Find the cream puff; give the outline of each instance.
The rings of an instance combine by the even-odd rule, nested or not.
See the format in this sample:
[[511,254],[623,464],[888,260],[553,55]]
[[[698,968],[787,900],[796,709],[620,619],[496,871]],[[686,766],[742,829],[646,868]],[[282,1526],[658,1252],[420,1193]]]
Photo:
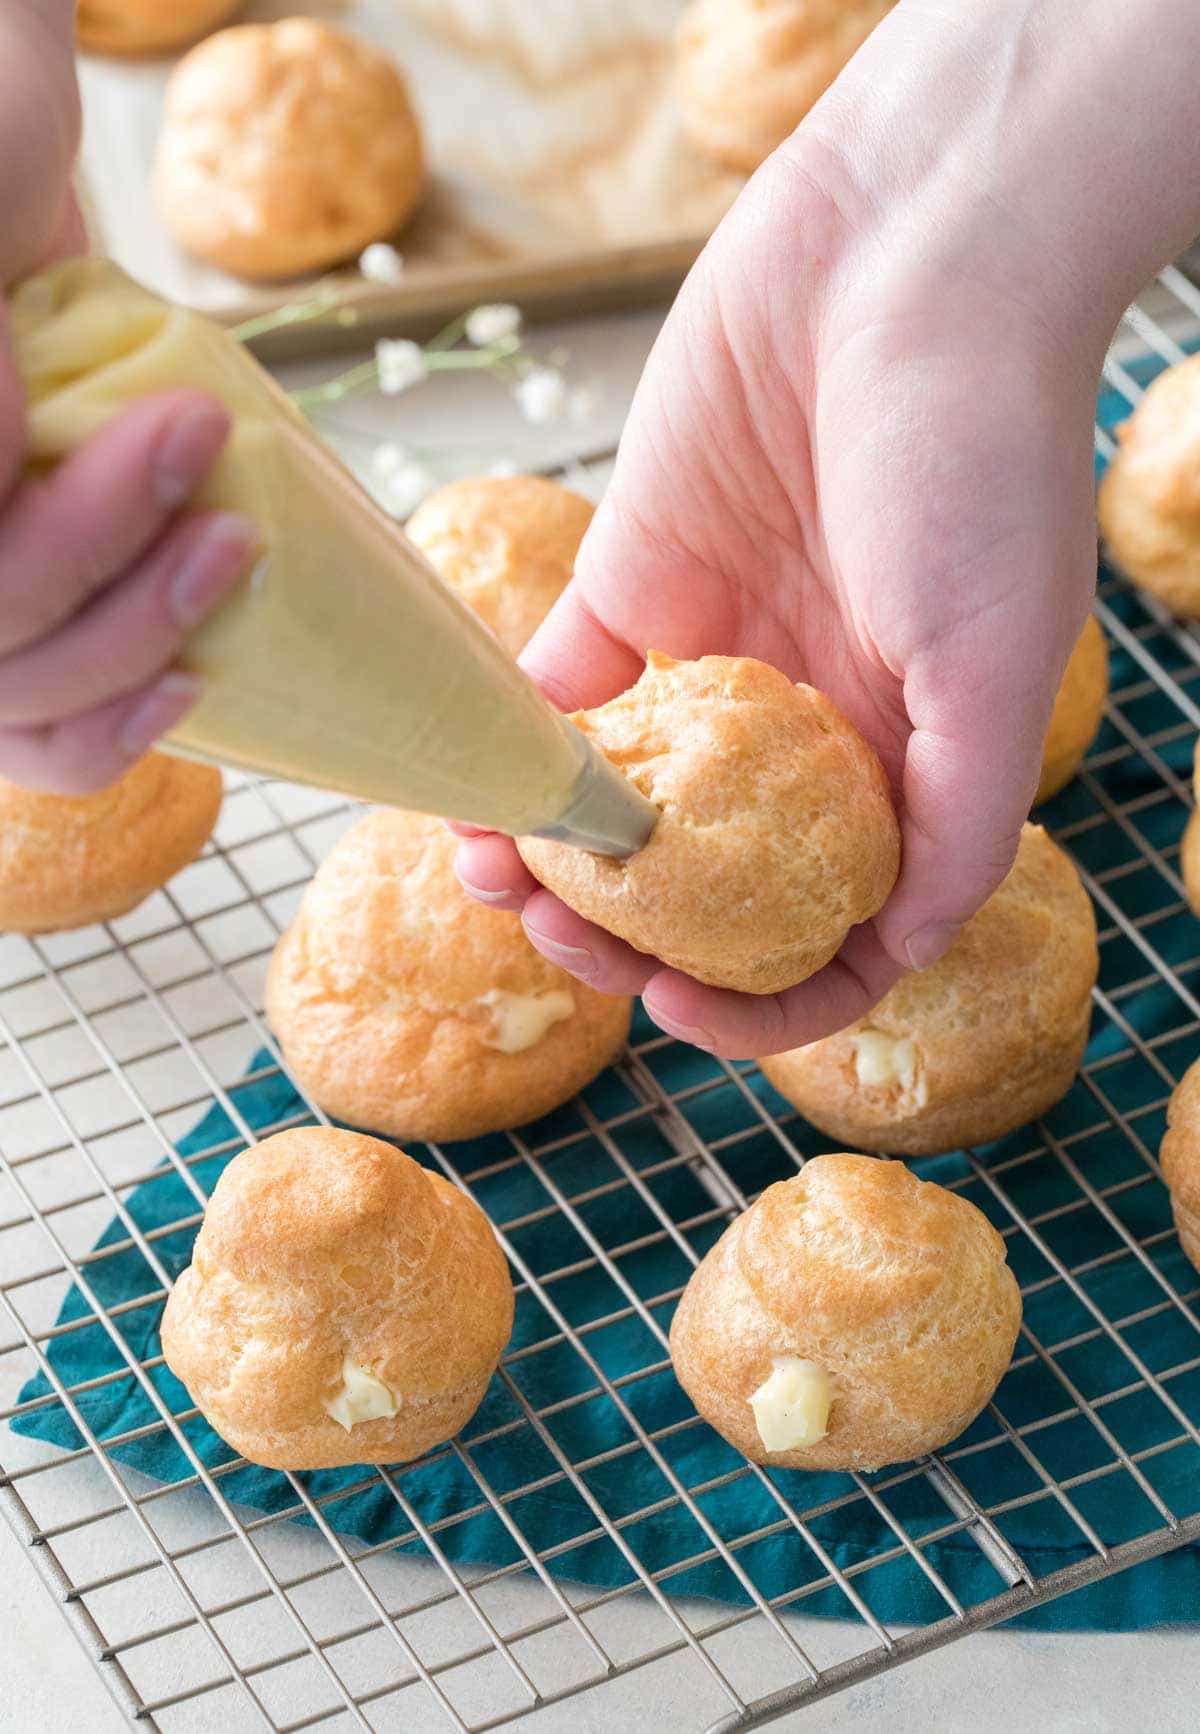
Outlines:
[[676,73],[679,102],[686,134],[701,152],[730,168],[751,172],[794,130],[893,4],[893,0],[693,0],[681,17],[676,35]]
[[1040,1116],[1067,1092],[1082,1057],[1090,1025],[1090,996],[1098,971],[1096,924],[1091,903],[1070,860],[1039,826],[1024,825],[1014,866],[995,893],[965,925],[944,958],[925,970],[903,976],[865,1017],[830,1037],[762,1061],[762,1069],[775,1088],[821,1131],[839,1142],[881,1152],[920,1156],[989,1142]]
[[507,1264],[486,1217],[472,1199],[389,1144],[354,1133],[318,1126],[282,1132],[236,1156],[226,1167],[209,1201],[191,1259],[168,1296],[161,1327],[163,1357],[212,1428],[243,1457],[267,1467],[296,1470],[409,1460],[456,1434],[476,1411],[508,1340],[513,1321],[513,1292]]
[[180,60],[168,81],[154,173],[155,200],[167,228],[187,253],[251,280],[283,278],[333,265],[392,233],[407,219],[422,192],[425,170],[421,131],[403,77],[391,60],[363,40],[310,17],[289,17],[274,23],[236,27],[209,37]]
[[751,658],[713,656],[683,663],[651,651],[645,671],[633,689],[572,719],[661,812],[647,847],[628,860],[606,858],[538,838],[521,838],[517,847],[532,873],[572,909],[633,945],[710,985],[761,994],[784,990],[816,972],[835,955],[851,927],[871,918],[887,899],[899,868],[899,831],[885,774],[874,751],[824,695]]
[[1190,813],[1181,843],[1181,872],[1188,901],[1193,913],[1200,915],[1200,809],[1200,740],[1198,740],[1194,755],[1192,782],[1194,800],[1197,804]]
[[1167,1129],[1160,1146],[1159,1156],[1163,1177],[1169,1189],[1175,1224],[1183,1250],[1193,1265],[1200,1271],[1200,1060],[1189,1067],[1172,1093],[1167,1107]]
[[532,949],[518,916],[489,908],[464,894],[453,872],[455,840],[438,820],[394,809],[369,814],[341,839],[307,888],[297,917],[278,942],[269,970],[265,1006],[291,1076],[329,1115],[402,1140],[450,1141],[481,1135],[535,1120],[571,1098],[616,1057],[628,1036],[631,1000],[601,994],[577,982]]
[[222,800],[222,777],[215,768],[152,752],[139,760],[115,784],[82,798],[34,792],[0,778],[0,931],[32,934],[83,927],[124,916],[200,854],[216,823]]
[[439,488],[423,501],[406,525],[406,535],[425,554],[444,581],[467,601],[515,657],[521,652],[571,578],[578,550],[595,508],[581,496],[551,480],[535,476],[517,476],[506,478],[466,478]]
[[124,55],[160,54],[182,47],[226,22],[239,8],[243,0],[78,0],[76,34],[79,46],[86,51]]
[[1050,799],[1074,777],[1099,728],[1109,688],[1108,650],[1104,634],[1094,615],[1090,615],[1069,659],[1056,698],[1044,746],[1042,768],[1034,804]]
[[701,1416],[747,1459],[779,1468],[870,1471],[932,1452],[959,1435],[987,1404],[1009,1365],[1021,1320],[1021,1301],[1001,1237],[972,1202],[935,1184],[919,1180],[901,1164],[847,1153],[812,1158],[796,1177],[771,1186],[729,1227],[690,1277],[669,1333],[675,1373]]
[[1128,577],[1154,595],[1178,616],[1200,618],[1200,356],[1195,356],[1165,370],[1152,382],[1131,417],[1117,429],[1118,448],[1102,479],[1098,499],[1099,526],[1110,557]]

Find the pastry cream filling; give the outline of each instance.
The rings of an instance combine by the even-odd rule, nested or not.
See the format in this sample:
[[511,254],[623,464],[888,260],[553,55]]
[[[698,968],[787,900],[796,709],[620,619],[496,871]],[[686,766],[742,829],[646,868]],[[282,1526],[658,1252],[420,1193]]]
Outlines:
[[893,1038],[877,1030],[865,1029],[850,1036],[854,1051],[856,1076],[859,1084],[865,1087],[897,1087],[910,1093],[917,1089],[917,1066],[915,1045],[910,1038]]
[[520,835],[563,817],[582,772],[581,748],[572,727],[548,705],[504,648],[365,493],[244,347],[208,319],[158,299],[105,260],[66,261],[16,286],[8,303],[14,355],[29,403],[27,461],[35,472],[51,467],[143,394],[193,386],[218,396],[232,416],[233,432],[193,504],[240,511],[256,525],[263,547],[254,582],[245,582],[187,638],[179,665],[203,677],[200,701],[168,735],[166,744],[191,757],[243,765],[413,810],[469,820]]
[[759,1436],[766,1450],[776,1452],[812,1446],[826,1436],[833,1395],[832,1379],[827,1371],[814,1362],[793,1356],[775,1356],[771,1374],[749,1399]]
[[478,998],[475,1003],[488,1008],[491,1014],[491,1032],[484,1039],[485,1044],[509,1055],[527,1050],[539,1043],[552,1026],[571,1017],[576,1009],[572,991],[558,988],[533,995],[521,995],[499,990],[491,990]]
[[334,1399],[324,1404],[326,1413],[348,1432],[359,1423],[380,1418],[390,1418],[398,1412],[399,1404],[394,1394],[386,1384],[368,1369],[346,1356],[342,1370],[342,1388]]

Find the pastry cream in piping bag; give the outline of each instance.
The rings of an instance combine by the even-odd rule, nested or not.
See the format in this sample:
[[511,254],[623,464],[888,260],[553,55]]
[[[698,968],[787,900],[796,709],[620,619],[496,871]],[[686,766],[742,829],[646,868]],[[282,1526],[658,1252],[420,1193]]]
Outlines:
[[29,465],[51,466],[141,395],[179,387],[199,387],[223,401],[233,420],[232,435],[193,504],[238,510],[257,526],[263,551],[247,581],[189,636],[178,664],[203,677],[202,697],[162,743],[168,750],[337,789],[362,798],[468,821],[516,834],[538,831],[610,853],[629,854],[647,840],[657,813],[544,699],[504,649],[361,488],[246,350],[211,321],[153,296],[106,260],[70,260],[25,281],[9,297],[15,359],[29,399]]

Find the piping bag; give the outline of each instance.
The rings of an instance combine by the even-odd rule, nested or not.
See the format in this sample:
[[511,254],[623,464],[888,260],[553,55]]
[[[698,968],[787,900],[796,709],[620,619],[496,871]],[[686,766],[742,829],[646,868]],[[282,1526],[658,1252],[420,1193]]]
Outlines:
[[257,526],[263,550],[247,580],[189,636],[177,664],[203,678],[201,699],[160,745],[167,751],[335,789],[368,800],[461,820],[516,835],[535,833],[609,855],[628,856],[649,840],[658,812],[539,692],[506,651],[370,498],[248,352],[212,321],[157,298],[104,259],[79,259],[57,265],[19,284],[8,299],[14,352],[30,405],[27,463],[34,472],[52,466],[125,407],[147,393],[179,387],[201,388],[221,399],[233,418],[231,437],[192,504],[240,511]]

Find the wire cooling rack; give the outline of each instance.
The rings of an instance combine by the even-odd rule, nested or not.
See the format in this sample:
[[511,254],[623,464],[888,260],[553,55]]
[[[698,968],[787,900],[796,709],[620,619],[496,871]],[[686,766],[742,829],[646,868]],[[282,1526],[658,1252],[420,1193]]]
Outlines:
[[[163,1298],[165,1282],[105,1309],[94,1296],[98,1265],[134,1240],[161,1278],[155,1244],[123,1210],[133,1187],[189,1171],[174,1144],[215,1101],[239,1118],[231,1093],[269,1037],[259,1012],[266,959],[314,866],[355,814],[336,798],[276,783],[233,780],[213,847],[130,918],[86,932],[0,944],[0,1422],[56,1401],[75,1419],[84,1443],[62,1451],[0,1426],[0,1504],[125,1714],[155,1729],[494,1728],[531,1715],[539,1728],[606,1728],[631,1677],[669,1730],[757,1727],[904,1660],[1200,1538],[1200,1286],[1178,1255],[1155,1158],[1166,1097],[1200,1046],[1200,930],[1185,909],[1176,853],[1189,806],[1190,747],[1200,725],[1200,639],[1108,576],[1096,601],[1118,671],[1104,730],[1052,826],[1078,862],[1100,917],[1102,962],[1093,1040],[1067,1123],[1049,1119],[983,1157],[964,1152],[948,1181],[978,1201],[1006,1235],[1028,1309],[1012,1372],[972,1433],[932,1460],[822,1485],[738,1463],[699,1486],[673,1468],[672,1439],[702,1425],[692,1414],[654,1432],[639,1420],[638,1387],[670,1376],[664,1322],[698,1253],[762,1185],[791,1171],[821,1143],[765,1087],[755,1068],[696,1059],[643,1024],[621,1066],[624,1107],[578,1106],[573,1126],[536,1141],[515,1133],[490,1169],[459,1171],[454,1152],[430,1152],[450,1177],[473,1191],[498,1169],[527,1169],[542,1202],[498,1228],[541,1327],[500,1369],[516,1417],[490,1432],[477,1421],[439,1453],[473,1488],[468,1510],[427,1519],[408,1469],[363,1470],[360,1486],[381,1488],[405,1516],[401,1533],[374,1545],[338,1531],[338,1497],[295,1475],[280,1510],[240,1508],[225,1491],[229,1466],[207,1468],[118,1329],[122,1312]],[[175,1484],[151,1481],[120,1460],[132,1434],[98,1440],[80,1407],[86,1388],[62,1383],[51,1349],[98,1319],[152,1405],[140,1436],[173,1433],[191,1471]],[[1200,330],[1200,290],[1174,269],[1129,313],[1108,365],[1108,385],[1132,404],[1149,372]],[[562,1487],[587,1513],[573,1542],[539,1552],[522,1530],[523,1487],[497,1489],[484,1468],[490,1438],[528,1428],[548,1453],[539,1489]],[[649,1508],[607,1510],[594,1471],[647,1452],[661,1474],[661,1495]],[[1013,1520],[1030,1507],[1052,1508],[1074,1549],[1070,1564],[1038,1572],[1013,1540]],[[490,1513],[514,1543],[508,1565],[453,1564],[446,1535],[469,1513]],[[872,1609],[875,1573],[907,1571],[935,1611],[915,1630],[886,1622]],[[565,1447],[555,1417],[594,1402],[621,1421],[622,1441],[586,1458]],[[689,1516],[696,1542],[680,1560],[652,1572],[638,1556],[639,1525],[671,1512]],[[557,1558],[591,1539],[616,1549],[623,1581],[598,1590],[557,1576]],[[569,1221],[582,1244],[573,1264],[545,1271],[520,1250],[539,1222]],[[987,1561],[991,1587],[964,1600],[933,1562],[947,1539]],[[1118,1481],[1141,1496],[1142,1517],[1119,1542],[1100,1538],[1094,1502]],[[867,1513],[881,1538],[866,1556],[840,1565],[822,1536],[841,1514]],[[783,1595],[760,1588],[762,1550],[781,1536],[808,1553],[809,1567]],[[644,1326],[641,1364],[613,1377],[600,1347],[605,1329],[631,1319]],[[607,1274],[614,1306],[599,1318],[572,1319],[571,1280],[590,1268]],[[542,1354],[563,1360],[563,1394],[539,1407],[527,1397],[520,1364]],[[722,1523],[722,1494],[757,1482],[769,1514],[749,1532]],[[1109,1317],[1093,1279],[1120,1267],[1140,1280],[1137,1305]],[[705,1561],[727,1572],[734,1605],[677,1593]],[[672,1215],[657,1181],[684,1168],[697,1179],[699,1205]],[[603,1196],[628,1203],[625,1233],[606,1238],[589,1224],[589,1206]],[[661,1134],[663,1155],[649,1167],[627,1156],[630,1128],[649,1123]],[[842,1618],[799,1633],[797,1616],[817,1596],[840,1598]],[[1024,1490],[995,1498],[991,1467],[1002,1454],[1026,1473]],[[1009,1413],[1011,1379],[1042,1377],[1037,1412]],[[607,1160],[584,1188],[570,1157],[587,1139]],[[934,1492],[941,1519],[914,1524],[906,1491]],[[661,1254],[662,1288],[633,1278],[633,1256]],[[72,1282],[85,1301],[82,1320],[55,1322]],[[1186,1331],[1185,1352],[1155,1353],[1168,1323]],[[40,1370],[50,1394],[21,1400],[24,1381]],[[569,478],[594,487],[603,473],[598,459]],[[114,1215],[125,1224],[114,1244],[95,1245]],[[720,1100],[730,1129],[714,1137],[710,1109]]]

